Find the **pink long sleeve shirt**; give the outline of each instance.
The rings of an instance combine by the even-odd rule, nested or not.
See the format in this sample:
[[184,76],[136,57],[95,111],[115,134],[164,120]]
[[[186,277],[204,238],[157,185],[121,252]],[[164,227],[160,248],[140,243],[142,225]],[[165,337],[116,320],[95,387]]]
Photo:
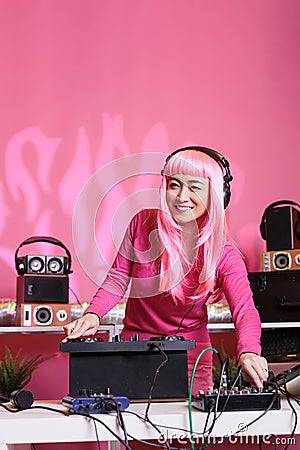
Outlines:
[[[96,293],[85,313],[95,313],[100,319],[123,298],[130,282],[130,289],[127,302],[122,335],[127,338],[135,334],[141,337],[162,336],[170,336],[176,333],[188,339],[194,339],[199,342],[209,342],[207,327],[208,320],[206,304],[209,296],[195,303],[191,310],[191,302],[177,304],[168,292],[159,292],[158,262],[160,245],[157,236],[153,232],[157,229],[156,220],[157,211],[153,209],[148,209],[140,212],[134,217],[126,231],[124,238],[114,262],[103,283]],[[240,253],[232,243],[226,242],[216,270],[215,287],[223,292],[231,311],[233,321],[235,325],[237,340],[237,356],[244,352],[252,352],[260,355],[261,349],[260,342],[261,326],[258,313],[254,305],[245,265]],[[186,277],[191,277],[191,284],[195,283],[195,274],[192,270]]]

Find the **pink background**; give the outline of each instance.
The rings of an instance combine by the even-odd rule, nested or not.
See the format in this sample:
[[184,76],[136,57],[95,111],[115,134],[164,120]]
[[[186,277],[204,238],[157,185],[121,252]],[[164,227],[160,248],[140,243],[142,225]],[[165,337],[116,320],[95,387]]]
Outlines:
[[[286,199],[299,201],[299,153],[300,69],[298,23],[300,8],[298,0],[205,1],[165,0],[160,1],[134,0],[87,0],[2,0],[0,25],[1,71],[1,122],[0,249],[1,297],[12,297],[15,293],[15,278],[14,253],[19,244],[29,236],[50,235],[62,240],[72,253],[74,274],[70,278],[71,286],[82,300],[89,300],[97,287],[77,261],[72,234],[72,214],[81,189],[93,174],[105,164],[132,153],[167,152],[190,143],[209,146],[223,152],[229,160],[234,177],[231,210],[232,233],[244,252],[251,271],[259,268],[259,253],[266,248],[259,232],[259,223],[265,207],[275,200]],[[110,223],[105,221],[105,208],[101,208],[101,234],[97,244],[111,239]],[[117,203],[121,203],[128,191],[124,188],[116,191]],[[31,254],[31,248],[24,247],[24,253]],[[142,190],[145,176],[138,186]],[[141,173],[148,169],[140,166]],[[125,230],[125,222],[119,226]]]
[[[69,249],[73,258],[73,273],[70,277],[70,285],[81,301],[90,299],[98,286],[78,259],[72,233],[72,218],[77,199],[85,183],[105,165],[125,156],[149,152],[160,154],[191,143],[216,148],[229,159],[234,177],[230,210],[233,236],[242,248],[250,271],[259,270],[259,254],[266,249],[259,232],[259,225],[264,209],[273,201],[287,199],[299,202],[300,87],[299,30],[300,4],[298,0],[216,0],[208,2],[201,0],[0,0],[0,33],[1,68],[0,99],[1,122],[0,133],[0,209],[0,255],[1,297],[15,297],[15,274],[14,253],[19,244],[29,236],[44,235],[58,237]],[[111,234],[111,218],[125,199],[146,186],[158,186],[160,177],[141,176],[132,182],[122,183],[110,192],[110,198],[99,207],[95,221],[95,233],[100,250],[108,252],[108,259],[112,257]],[[87,256],[91,237],[83,213],[80,225]],[[118,219],[119,232],[125,229],[128,219],[126,215]],[[97,266],[97,254],[92,250],[90,256],[93,265]],[[149,168],[141,163],[137,168],[143,175]],[[117,179],[122,179],[122,168],[118,167]],[[23,254],[31,254],[31,248],[24,248]],[[104,276],[105,268],[101,266],[98,271]],[[94,188],[102,195],[101,185]]]

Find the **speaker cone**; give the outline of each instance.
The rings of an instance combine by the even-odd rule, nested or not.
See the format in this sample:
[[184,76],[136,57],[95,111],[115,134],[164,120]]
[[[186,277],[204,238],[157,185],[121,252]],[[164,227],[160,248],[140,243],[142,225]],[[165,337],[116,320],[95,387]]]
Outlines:
[[31,273],[39,273],[43,272],[45,267],[45,263],[44,258],[43,258],[39,256],[29,256],[28,259],[28,272]]
[[292,262],[290,253],[276,253],[275,255],[274,253],[273,264],[274,268],[277,270],[286,270],[291,268],[291,264]]
[[39,306],[34,309],[34,314],[33,312],[34,318],[34,322],[39,325],[48,325],[52,323],[53,319],[53,312],[51,307],[47,306],[43,306],[39,307]]
[[49,257],[47,260],[47,273],[57,274],[63,272],[63,258],[59,257]]

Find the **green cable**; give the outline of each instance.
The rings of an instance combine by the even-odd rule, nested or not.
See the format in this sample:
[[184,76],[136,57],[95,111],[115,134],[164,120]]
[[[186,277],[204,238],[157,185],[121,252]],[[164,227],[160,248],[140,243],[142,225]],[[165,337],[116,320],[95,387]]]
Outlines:
[[200,352],[195,362],[191,376],[188,401],[189,420],[190,436],[191,448],[194,450],[195,446],[193,434],[192,409],[192,391],[195,374],[197,366],[200,360],[204,353],[208,351],[212,351],[216,353],[216,354],[220,353],[215,348],[211,347],[207,347]]

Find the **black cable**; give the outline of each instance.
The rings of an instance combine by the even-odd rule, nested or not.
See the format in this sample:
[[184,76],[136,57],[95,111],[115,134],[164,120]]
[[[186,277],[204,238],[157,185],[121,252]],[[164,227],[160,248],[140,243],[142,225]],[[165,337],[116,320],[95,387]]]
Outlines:
[[183,316],[181,319],[180,323],[179,324],[176,331],[175,330],[174,336],[176,336],[180,330],[181,327],[184,320],[190,312],[191,312],[195,305],[195,302]]
[[50,407],[42,406],[32,406],[28,408],[19,409],[15,409],[8,407],[4,404],[0,403],[0,407],[4,408],[7,411],[13,413],[17,413],[23,411],[34,409],[42,409],[54,412],[57,412],[66,416],[69,416],[70,414],[70,413],[65,411]]
[[[182,431],[186,433],[190,432],[189,431],[188,429],[177,427],[173,427],[169,425],[157,424],[156,424],[152,422],[150,425],[154,425],[157,427],[161,427],[168,430],[169,429],[171,430]],[[146,422],[147,422],[145,418],[140,415],[139,414],[132,411],[126,411],[127,414],[131,414],[135,416],[145,423]],[[201,435],[204,433],[199,433],[195,432],[195,434]]]
[[[203,445],[208,438],[212,432],[215,425],[215,423],[217,419],[217,414],[219,401],[221,393],[222,384],[222,380],[226,365],[226,358],[222,364],[221,370],[219,378],[219,385],[217,395],[217,397],[214,405],[212,405],[213,415],[213,420],[211,425],[209,429],[207,430],[206,431],[207,422],[208,418],[205,423],[205,427],[203,431],[204,441]],[[210,413],[209,411],[208,416]]]
[[[291,402],[291,400],[289,396],[286,397],[289,405],[292,410],[294,417],[294,425],[291,433],[289,438],[290,440],[294,437],[297,426],[298,420],[298,416],[296,411],[294,407]],[[288,442],[284,448],[284,450],[287,450],[290,445]],[[286,391],[287,391],[286,380],[284,380],[284,386]]]
[[[77,295],[73,289],[69,286],[69,290],[71,291],[75,298],[77,302],[83,309],[83,310],[85,309],[84,306],[79,299],[78,295]],[[72,306],[72,303],[71,304]]]
[[120,443],[124,445],[127,450],[132,450],[130,446],[122,439],[107,425],[102,421],[94,416],[91,415],[87,413],[81,412],[76,412],[60,410],[55,408],[43,406],[32,406],[28,408],[20,409],[14,409],[10,408],[5,405],[0,403],[0,406],[6,410],[7,411],[13,413],[17,413],[23,411],[35,409],[39,409],[46,410],[54,412],[57,412],[65,416],[78,415],[89,418],[90,419],[94,421],[98,422],[108,430]]
[[[245,429],[247,429],[252,425],[263,417],[272,407],[275,401],[277,392],[274,392],[274,395],[272,401],[271,401],[269,406],[257,417],[250,422],[244,425],[243,429],[238,430],[232,434],[230,435],[224,436],[224,440],[223,442],[228,439],[239,434],[240,433]],[[217,445],[217,443],[213,443],[211,444],[206,446],[205,448],[208,448],[214,446],[212,445]]]
[[118,420],[120,426],[123,431],[124,435],[124,441],[128,446],[128,434],[126,428],[124,419],[122,413],[120,409],[120,405],[118,403],[114,398],[113,400],[115,404],[116,411]]
[[94,420],[93,422],[95,433],[96,439],[98,450],[101,450],[100,442],[98,433],[97,426]]
[[106,428],[120,443],[124,445],[127,450],[132,450],[130,446],[118,435],[107,425],[102,421],[98,418],[93,415],[77,412],[69,414],[72,415],[78,415],[86,417],[94,421],[98,422]]
[[[145,413],[145,420],[155,428],[161,436],[161,433],[158,427],[152,423],[152,422],[149,417],[149,411],[152,399],[152,393],[155,386],[157,377],[161,368],[167,363],[169,359],[167,355],[161,348],[158,344],[153,343],[153,346],[159,350],[162,354],[164,358],[164,359],[158,366],[155,372],[153,380],[149,390],[148,401]],[[165,447],[166,445],[167,450],[170,450],[170,446],[169,446],[168,442],[165,442]]]
[[157,377],[161,368],[167,363],[169,359],[167,355],[161,348],[158,344],[154,343],[152,345],[160,351],[164,357],[164,359],[158,366],[155,372],[153,380],[149,390],[148,398],[148,402],[147,407],[145,412],[145,416],[147,419],[148,421],[148,415],[152,399],[152,393],[155,386]]
[[238,372],[236,377],[231,387],[231,389],[227,396],[226,400],[220,413],[216,419],[217,421],[219,417],[220,417],[222,413],[226,411],[226,407],[228,403],[229,399],[230,398],[232,389],[233,389],[239,380],[239,379],[241,376],[242,371],[242,367],[241,366],[238,368]]
[[[299,406],[300,402],[300,398],[299,397],[294,395],[288,391],[286,383],[286,379],[283,380],[283,385],[279,386],[277,382],[276,381],[271,383],[268,383],[272,386],[273,386],[281,393],[285,396],[289,405],[292,410],[294,417],[294,425],[291,434],[290,433],[288,442],[290,441],[291,442],[295,434],[296,428],[297,428],[298,418],[297,412],[291,402],[291,400],[295,401]],[[285,450],[287,450],[290,445],[290,443],[287,443],[284,449]]]

